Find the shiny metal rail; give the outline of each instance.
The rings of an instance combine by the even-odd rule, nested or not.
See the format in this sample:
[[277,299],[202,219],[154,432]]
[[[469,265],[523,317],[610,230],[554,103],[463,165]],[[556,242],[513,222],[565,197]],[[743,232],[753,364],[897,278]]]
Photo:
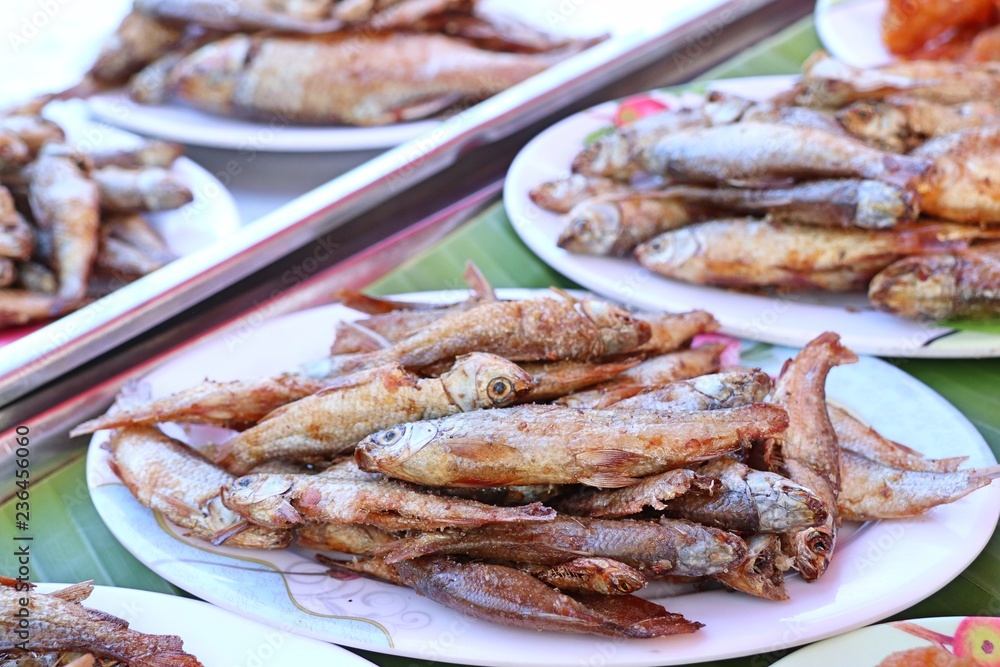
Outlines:
[[[616,46],[613,54],[590,52],[584,64],[572,63],[572,75],[554,70],[525,85],[531,90],[489,100],[432,135],[403,146],[312,192],[246,230],[248,238],[235,239],[227,255],[220,249],[217,265],[211,264],[119,322],[113,320],[105,331],[111,340],[84,340],[72,346],[90,360],[83,365],[76,359],[40,366],[46,378],[27,378],[23,369],[0,370],[0,400],[11,401],[0,413],[0,479],[8,472],[13,427],[26,423],[32,429],[36,470],[81,445],[66,438],[69,427],[103,410],[123,383],[140,376],[208,335],[230,335],[253,321],[325,302],[336,288],[365,285],[427,247],[498,198],[503,175],[518,150],[535,134],[560,118],[599,101],[689,79],[810,12],[813,3],[804,0],[739,0],[726,3],[699,20],[663,35],[638,37],[627,50]],[[63,377],[40,388],[43,381],[56,375]],[[481,114],[488,120],[475,124],[470,119]]]

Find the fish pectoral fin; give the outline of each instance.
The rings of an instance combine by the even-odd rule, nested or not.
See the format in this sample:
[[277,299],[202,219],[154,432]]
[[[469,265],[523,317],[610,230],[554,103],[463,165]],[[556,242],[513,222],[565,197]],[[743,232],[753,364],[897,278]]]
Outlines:
[[580,478],[580,483],[601,488],[617,488],[635,485],[642,480],[620,471],[621,467],[643,463],[649,461],[649,457],[638,453],[613,449],[605,449],[582,452],[575,455],[576,462],[585,468],[594,469],[593,473]]
[[447,447],[455,456],[479,463],[495,463],[499,459],[512,453],[516,454],[517,450],[507,445],[491,443],[487,441],[461,438],[447,440]]
[[52,593],[51,595],[70,602],[81,602],[87,599],[93,591],[93,580],[82,582],[68,586]]
[[189,518],[198,517],[203,517],[204,513],[200,509],[189,504],[184,501],[172,496],[159,492],[154,492],[153,495],[158,497],[166,504],[177,513]]
[[[358,386],[366,382],[359,374],[352,373],[333,380],[313,396],[328,396],[339,391]],[[267,419],[278,410],[282,410],[295,403],[292,403],[277,409],[260,421]]]
[[641,479],[614,472],[597,472],[589,475],[580,477],[578,480],[580,484],[601,488],[619,488],[633,486],[641,482]]
[[251,527],[250,521],[243,520],[235,523],[214,533],[211,537],[210,541],[213,545],[218,546],[223,544],[231,538],[243,532]]

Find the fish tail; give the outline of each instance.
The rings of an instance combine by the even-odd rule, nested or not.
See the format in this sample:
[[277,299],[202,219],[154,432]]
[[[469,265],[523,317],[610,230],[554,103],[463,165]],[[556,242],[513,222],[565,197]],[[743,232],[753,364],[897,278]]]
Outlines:
[[979,469],[978,469],[972,473],[972,478],[979,480],[992,480],[1000,478],[1000,465],[997,465]]

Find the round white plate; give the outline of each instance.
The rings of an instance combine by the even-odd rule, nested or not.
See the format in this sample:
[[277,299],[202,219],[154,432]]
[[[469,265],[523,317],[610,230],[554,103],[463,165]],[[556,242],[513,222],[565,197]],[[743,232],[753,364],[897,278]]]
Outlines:
[[[143,214],[163,238],[171,252],[178,258],[195,252],[232,236],[242,225],[233,197],[221,182],[212,174],[188,158],[180,157],[171,168],[187,185],[194,195],[193,201],[179,209]],[[134,145],[140,139],[134,135],[103,123],[90,122],[86,118],[86,107],[81,101],[48,104],[44,114],[61,125],[66,132],[70,145],[109,147]],[[0,346],[15,341],[45,325],[34,324],[0,330]]]
[[[884,659],[897,652],[933,646],[933,642],[905,631],[894,622],[865,628],[806,647],[774,663],[773,667],[840,667],[847,665],[854,667],[878,667]],[[962,621],[980,621],[990,626],[994,637],[1000,637],[1000,618],[992,617],[940,617],[905,621],[953,639]],[[992,662],[979,664],[996,664],[996,652],[1000,651],[1000,641],[992,647],[983,647],[988,651],[993,650]],[[956,651],[946,645],[946,650]]]
[[[698,307],[710,311],[719,319],[724,331],[733,335],[776,344],[801,346],[824,331],[837,331],[849,347],[860,353],[904,357],[975,357],[1000,356],[1000,336],[968,332],[908,320],[880,312],[871,307],[865,294],[798,293],[783,295],[755,295],[675,281],[655,274],[629,258],[599,257],[571,253],[555,245],[564,224],[561,216],[538,207],[527,197],[530,189],[546,181],[567,176],[571,161],[591,135],[609,128],[622,103],[647,96],[670,107],[686,101],[692,94],[676,95],[658,90],[622,101],[609,102],[571,116],[543,131],[520,151],[509,170],[504,187],[504,203],[515,232],[546,264],[592,291],[622,302],[655,310],[686,310]],[[710,87],[758,100],[786,89],[793,78],[781,76],[736,79],[713,82]]]
[[[204,602],[181,597],[133,589],[96,586],[89,598],[82,602],[83,606],[108,613],[128,621],[131,628],[144,633],[178,635],[183,639],[185,651],[199,659],[207,667],[230,667],[234,665],[329,665],[339,667],[372,667],[372,663],[337,646],[292,634],[236,615]],[[38,592],[49,593],[64,588],[66,584],[38,584]]]
[[887,0],[817,0],[815,15],[816,29],[823,45],[832,56],[849,64],[859,67],[873,67],[883,65],[897,58],[884,47],[881,34],[882,17],[887,7]]
[[389,148],[410,140],[437,126],[441,121],[437,119],[423,120],[376,127],[324,126],[298,126],[279,121],[259,122],[212,114],[176,104],[150,106],[134,103],[122,90],[93,96],[89,100],[90,109],[97,118],[122,128],[142,134],[194,145],[237,150],[303,152],[348,151]]
[[[192,538],[139,504],[108,468],[104,431],[91,441],[87,463],[87,480],[94,504],[107,526],[130,552],[164,578],[213,603],[281,628],[346,645],[400,655],[464,664],[506,666],[530,664],[565,665],[614,664],[620,667],[673,665],[761,653],[818,640],[880,620],[932,594],[963,571],[984,546],[1000,514],[1000,485],[983,489],[951,505],[942,506],[915,520],[870,523],[846,537],[824,578],[810,585],[795,577],[787,583],[791,601],[776,603],[721,591],[697,593],[659,600],[670,610],[707,624],[695,634],[651,640],[614,640],[592,636],[519,630],[477,620],[447,609],[404,588],[365,579],[342,581],[328,578],[309,550],[254,551],[215,547]],[[933,456],[968,455],[972,466],[992,465],[996,460],[975,428],[952,406],[920,382],[887,363],[866,356],[860,363],[833,370],[828,383],[828,394],[854,410],[885,434]],[[268,375],[327,354],[335,320],[359,318],[359,314],[335,304],[263,322],[248,321],[244,328],[200,345],[148,375],[136,391],[156,398],[189,387],[206,378],[228,380]],[[743,362],[776,373],[792,350],[755,346]],[[167,432],[192,442],[219,437],[220,430],[172,427]],[[411,294],[417,300],[454,300],[465,293]],[[499,290],[504,298],[524,297],[539,291]]]

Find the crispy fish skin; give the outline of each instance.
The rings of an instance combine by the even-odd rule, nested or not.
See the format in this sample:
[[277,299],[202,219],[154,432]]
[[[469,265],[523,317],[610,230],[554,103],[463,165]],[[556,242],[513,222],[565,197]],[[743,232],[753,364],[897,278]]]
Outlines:
[[309,372],[318,376],[330,377],[395,361],[406,368],[418,369],[474,351],[496,354],[512,361],[573,360],[590,360],[634,351],[650,338],[650,325],[608,302],[590,297],[581,300],[548,297],[516,301],[485,301],[468,310],[443,318],[388,348],[373,353],[336,356],[312,365]]
[[369,436],[354,451],[360,468],[431,486],[471,486],[475,487],[542,484],[581,484],[610,488],[634,485],[640,477],[736,451],[750,440],[778,434],[785,430],[787,416],[780,408],[759,404],[735,409],[668,415],[654,411],[583,410],[556,406],[523,405],[504,409],[461,414],[436,420],[401,425]]
[[176,258],[159,232],[151,226],[144,216],[136,213],[106,216],[102,219],[101,228],[110,236],[121,240],[141,251],[148,257],[161,264],[166,264]]
[[466,499],[442,497],[404,483],[360,472],[352,461],[348,460],[315,475],[256,474],[240,477],[222,489],[223,504],[261,526],[281,528],[305,522],[370,525],[388,531],[417,529],[430,530],[458,526],[475,526],[497,522],[532,522],[552,520],[555,512],[539,504],[516,507],[494,507]]
[[545,524],[515,523],[481,527],[462,532],[424,533],[402,539],[379,550],[388,563],[397,563],[424,555],[463,555],[542,565],[559,565],[582,556],[611,558],[644,572],[686,576],[700,576],[718,573],[745,559],[747,551],[743,540],[728,532],[683,521],[663,519],[658,521],[610,520],[560,515]]
[[36,224],[52,232],[54,250],[53,255],[59,279],[59,298],[70,303],[79,302],[86,293],[91,266],[98,249],[99,205],[98,188],[78,162],[60,145],[50,143],[41,153],[31,167],[29,200]]
[[567,360],[548,362],[521,362],[520,367],[530,374],[535,383],[535,388],[522,398],[518,402],[543,402],[558,398],[610,379],[642,362],[641,355],[618,360],[603,362],[591,362]]
[[60,126],[54,122],[37,115],[15,115],[0,116],[0,132],[7,132],[17,136],[24,144],[32,156],[36,156],[45,143],[62,143],[65,139],[65,134]]
[[131,76],[181,42],[184,32],[183,27],[170,23],[161,21],[147,14],[135,10],[127,14],[111,37],[103,45],[97,59],[89,72],[89,76],[100,82],[111,84],[123,84]]
[[1000,125],[967,129],[929,140],[910,154],[933,161],[934,168],[920,180],[917,187],[921,198],[921,208],[926,213],[955,221],[980,224],[1000,222],[1000,185],[996,176],[1000,168]]
[[937,472],[902,470],[871,460],[846,450],[842,455],[843,471],[843,487],[838,497],[838,510],[842,519],[857,521],[908,517],[921,514],[936,506],[953,502],[980,488],[987,486],[1000,474],[999,467],[980,470],[960,470],[952,472]]
[[624,257],[629,255],[636,246],[663,232],[679,228],[699,220],[709,219],[718,213],[706,206],[690,202],[662,191],[596,196],[577,204],[564,218],[564,226],[557,240],[557,246],[571,252],[603,256]]
[[835,492],[840,489],[840,449],[838,437],[827,410],[825,387],[827,376],[834,367],[858,362],[858,356],[842,345],[838,335],[827,332],[810,341],[794,358],[786,363],[775,387],[772,402],[785,408],[789,416],[789,428],[781,437],[781,454],[785,460],[793,459],[799,461],[824,478]]
[[640,165],[642,170],[682,182],[711,184],[722,183],[771,182],[782,179],[833,178],[857,178],[872,179],[902,186],[931,169],[932,161],[922,158],[883,153],[855,141],[834,136],[819,130],[764,123],[743,122],[736,124],[680,131],[663,137],[641,155]]
[[679,313],[657,313],[641,312],[636,315],[650,325],[650,338],[638,348],[638,352],[650,355],[660,355],[675,351],[685,346],[698,334],[716,332],[721,326],[713,315],[703,310],[695,310]]
[[553,505],[558,511],[566,514],[599,518],[615,518],[640,514],[647,508],[655,510],[662,510],[666,508],[666,502],[683,495],[695,488],[703,489],[711,494],[718,485],[717,480],[701,475],[690,469],[682,468],[646,477],[633,486],[615,490],[582,489],[570,495],[558,499]]
[[234,477],[206,460],[181,443],[166,436],[155,427],[140,426],[114,430],[108,444],[111,454],[112,468],[140,503],[162,513],[168,519],[203,539],[230,546],[267,549],[279,549],[288,546],[292,538],[290,531],[250,525],[237,514],[224,507],[220,498],[220,489],[232,483]]
[[378,548],[398,538],[392,534],[372,526],[362,525],[349,525],[325,523],[308,523],[298,527],[296,531],[295,544],[307,548],[359,555],[369,555]]
[[222,444],[216,463],[236,475],[244,474],[263,461],[277,458],[294,460],[330,458],[350,449],[360,440],[371,433],[402,423],[442,417],[460,412],[507,405],[530,391],[533,385],[531,377],[512,362],[493,355],[474,353],[458,359],[452,370],[438,378],[421,379],[397,365],[383,366],[342,377],[317,393],[281,407],[265,416],[254,426]]
[[743,533],[784,533],[797,531],[823,524],[828,518],[828,513],[821,498],[809,489],[775,473],[754,470],[730,457],[722,457],[696,467],[697,474],[719,482],[712,490],[706,490],[704,486],[693,487],[690,491],[664,503],[665,515]]
[[109,275],[125,281],[129,281],[145,275],[165,265],[159,258],[147,254],[143,250],[109,234],[106,229],[102,229],[98,251],[94,264],[95,273]]
[[[33,592],[26,583],[0,576],[0,651],[9,651],[24,643],[16,633],[19,628],[30,635],[28,643],[32,651],[57,651],[82,650],[103,658],[121,661],[135,667],[202,667],[202,663],[183,650],[183,641],[179,636],[147,634],[131,629],[126,621],[104,612],[87,608],[81,604],[91,594],[93,587],[92,581],[76,584],[49,594]],[[18,611],[24,608],[20,602],[25,598],[29,601],[30,615],[27,619],[28,627],[19,626]]]
[[16,209],[13,198],[7,189],[0,185],[0,257],[26,261],[31,258],[35,243],[35,235],[32,228]]
[[942,320],[961,317],[974,318],[996,317],[1000,312],[1000,244],[993,243],[954,252],[904,258],[890,265],[874,277],[869,287],[869,300],[878,309],[912,319],[927,320]]
[[589,633],[618,637],[648,638],[693,632],[701,626],[648,601],[628,596],[589,596],[576,599],[559,592],[527,573],[501,565],[481,563],[459,563],[446,558],[427,558],[395,564],[395,567],[405,582],[419,593],[448,607],[481,619],[524,628]]
[[628,195],[635,191],[631,187],[619,181],[602,177],[588,177],[581,174],[572,174],[567,177],[546,182],[532,188],[529,192],[529,198],[537,205],[544,209],[557,213],[565,214],[570,212],[577,205],[591,198],[604,195]]
[[145,140],[140,144],[134,147],[123,148],[111,146],[97,147],[88,146],[82,153],[83,159],[90,163],[93,169],[100,169],[111,166],[130,169],[137,169],[149,167],[169,168],[183,153],[183,145],[176,143],[157,140]]
[[209,44],[182,59],[170,72],[168,86],[175,98],[205,111],[256,118],[280,118],[301,123],[340,123],[369,126],[416,119],[432,115],[463,99],[487,97],[512,86],[571,55],[573,50],[541,54],[499,53],[478,49],[466,42],[438,34],[375,33],[358,35],[347,32],[311,38],[234,35]]
[[341,29],[344,25],[342,21],[330,18],[329,7],[330,3],[326,0],[315,2],[273,2],[269,0],[245,0],[235,3],[225,0],[135,0],[134,11],[148,17],[167,22],[194,23],[207,28],[229,32],[252,30],[271,30],[290,33],[325,33]]
[[596,557],[582,557],[557,566],[522,566],[539,580],[561,591],[605,595],[626,595],[644,588],[647,583],[646,577],[636,569],[612,559]]
[[696,377],[718,371],[721,366],[721,355],[725,348],[719,344],[710,344],[695,348],[673,352],[650,358],[610,379],[586,390],[565,396],[555,401],[557,405],[574,408],[600,409],[615,405],[622,400],[633,397],[648,389],[659,387],[669,383]]
[[903,470],[946,473],[957,471],[959,467],[968,457],[958,457],[942,459],[931,459],[904,445],[887,439],[872,428],[862,423],[845,410],[829,403],[828,410],[830,421],[834,428],[841,449],[845,450],[891,467]]
[[882,150],[894,152],[906,152],[918,146],[929,138],[1000,121],[997,107],[992,103],[979,101],[953,105],[906,97],[892,97],[882,100],[866,100],[853,103],[838,112],[836,116],[845,129],[861,139]]
[[857,291],[865,289],[877,273],[906,255],[963,246],[980,238],[992,238],[993,232],[944,223],[923,224],[886,230],[839,229],[780,224],[745,218],[735,218],[704,222],[663,234],[636,249],[636,257],[642,265],[666,277],[696,284],[735,288],[760,288],[773,287],[789,290]]
[[763,402],[773,388],[773,381],[769,375],[759,370],[737,370],[704,375],[687,380],[672,382],[661,387],[609,405],[608,409],[649,409],[667,412],[685,412],[731,408]]
[[291,373],[258,380],[221,382],[207,381],[176,394],[139,405],[103,415],[79,425],[70,432],[74,436],[94,432],[98,430],[133,425],[144,425],[174,421],[189,423],[207,424],[239,430],[247,429],[276,408],[322,390],[329,382]]
[[184,182],[174,173],[158,167],[148,167],[140,169],[126,169],[120,167],[110,166],[94,170],[91,175],[99,189],[101,210],[120,213],[170,210],[179,208],[193,201],[194,195]]
[[827,410],[825,386],[829,371],[840,364],[857,363],[858,356],[840,344],[839,336],[828,331],[808,343],[793,359],[787,361],[777,382],[772,400],[789,411],[789,429],[777,439],[780,456],[779,469],[791,480],[813,491],[824,503],[829,516],[824,524],[784,534],[785,553],[794,558],[795,566],[806,581],[814,581],[824,573],[832,557],[840,520],[837,515],[837,496],[841,487],[841,448]]
[[816,51],[803,66],[803,90],[798,99],[799,104],[818,107],[839,108],[856,101],[866,99],[877,99],[899,94],[945,104],[959,104],[974,101],[995,101],[1000,95],[1000,66],[996,63],[957,63],[924,60],[899,62],[876,68],[864,69],[854,67],[830,57],[824,51]]
[[707,124],[706,116],[700,108],[683,107],[664,111],[640,119],[594,141],[575,157],[572,163],[572,171],[589,178],[602,177],[619,181],[627,181],[643,169],[642,156],[664,137],[693,128],[704,128]]
[[59,299],[53,294],[40,293],[24,289],[5,288],[0,290],[0,326],[17,326],[49,319],[69,310],[70,305]]

